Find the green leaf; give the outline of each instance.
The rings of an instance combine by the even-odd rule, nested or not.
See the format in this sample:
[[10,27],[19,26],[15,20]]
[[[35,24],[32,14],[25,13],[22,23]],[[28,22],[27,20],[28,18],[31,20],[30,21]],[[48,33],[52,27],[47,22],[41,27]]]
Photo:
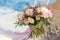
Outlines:
[[49,19],[48,18],[48,23],[52,24],[51,23],[53,22]]
[[18,21],[17,20],[14,24],[16,25],[15,28],[18,26],[19,26],[23,25]]
[[15,29],[17,26],[16,24]]
[[41,15],[42,15],[42,12],[38,13]]
[[29,17],[25,14],[24,17],[27,18]]

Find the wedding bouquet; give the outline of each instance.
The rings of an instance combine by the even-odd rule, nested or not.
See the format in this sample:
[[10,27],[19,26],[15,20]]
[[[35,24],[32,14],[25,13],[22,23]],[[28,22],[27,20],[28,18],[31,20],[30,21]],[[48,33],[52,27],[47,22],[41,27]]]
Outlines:
[[28,25],[31,30],[30,36],[28,37],[32,38],[36,38],[40,36],[42,36],[43,37],[46,30],[46,26],[51,24],[51,22],[52,14],[50,10],[49,10],[45,7],[36,6],[34,7],[26,7],[28,8],[17,15],[18,21],[16,21],[15,25],[16,23],[16,28],[17,26]]

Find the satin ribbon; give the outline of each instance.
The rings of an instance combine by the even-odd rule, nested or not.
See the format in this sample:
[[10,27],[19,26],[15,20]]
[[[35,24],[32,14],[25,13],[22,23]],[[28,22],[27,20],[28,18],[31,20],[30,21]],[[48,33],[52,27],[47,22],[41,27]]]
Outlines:
[[29,28],[24,32],[14,32],[9,30],[5,30],[1,28],[0,29],[0,34],[2,34],[7,36],[13,39],[14,40],[28,40],[29,37],[31,32],[30,28]]

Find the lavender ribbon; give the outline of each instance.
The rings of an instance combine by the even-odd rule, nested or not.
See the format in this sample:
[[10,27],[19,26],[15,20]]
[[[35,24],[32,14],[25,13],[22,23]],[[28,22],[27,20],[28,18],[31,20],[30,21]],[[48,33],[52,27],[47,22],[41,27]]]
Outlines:
[[22,32],[14,32],[9,30],[5,30],[1,28],[0,29],[0,33],[5,35],[13,39],[14,40],[28,40],[29,36],[31,32],[30,28],[29,27],[26,31],[21,33]]

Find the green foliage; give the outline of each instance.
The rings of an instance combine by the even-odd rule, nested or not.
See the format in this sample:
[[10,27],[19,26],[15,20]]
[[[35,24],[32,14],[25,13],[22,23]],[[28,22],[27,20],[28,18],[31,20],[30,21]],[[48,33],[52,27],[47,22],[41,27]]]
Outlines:
[[13,24],[17,25],[14,27],[16,28],[17,26],[21,26],[21,25],[19,21],[15,21],[17,22]]
[[47,22],[51,24],[52,23],[51,19],[46,20],[49,21]]
[[27,18],[29,17],[25,14],[24,17]]

